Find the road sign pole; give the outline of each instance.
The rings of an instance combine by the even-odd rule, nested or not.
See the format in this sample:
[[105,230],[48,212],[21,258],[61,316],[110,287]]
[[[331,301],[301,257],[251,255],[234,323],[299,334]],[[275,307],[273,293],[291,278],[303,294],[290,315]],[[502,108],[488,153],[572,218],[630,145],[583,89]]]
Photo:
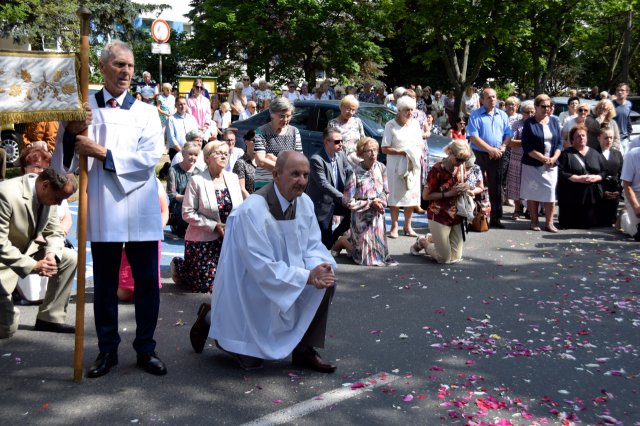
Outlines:
[[162,69],[162,54],[159,54],[159,79],[160,87],[161,89],[163,84]]

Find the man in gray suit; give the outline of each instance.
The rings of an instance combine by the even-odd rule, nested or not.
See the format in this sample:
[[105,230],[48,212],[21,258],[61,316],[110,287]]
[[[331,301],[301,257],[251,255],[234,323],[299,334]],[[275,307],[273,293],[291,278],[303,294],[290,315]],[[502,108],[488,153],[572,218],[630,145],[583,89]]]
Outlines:
[[74,175],[61,174],[50,168],[37,175],[31,174],[6,180],[0,183],[0,338],[7,338],[12,336],[18,328],[19,320],[19,311],[13,306],[11,295],[16,286],[19,276],[24,277],[29,274],[37,274],[49,279],[44,301],[40,306],[34,330],[62,333],[75,333],[75,327],[65,324],[66,311],[77,263],[76,252],[63,246],[65,235],[60,223],[55,206],[75,193],[77,185]]
[[[329,250],[339,236],[350,228],[350,211],[342,204],[343,193],[348,177],[352,171],[350,166],[342,150],[342,137],[340,131],[334,128],[327,128],[323,133],[323,139],[324,147],[312,156],[310,160],[310,173],[309,182],[306,192],[313,202],[316,216],[320,227],[322,242]],[[337,228],[332,231],[332,216],[341,216],[342,220]]]

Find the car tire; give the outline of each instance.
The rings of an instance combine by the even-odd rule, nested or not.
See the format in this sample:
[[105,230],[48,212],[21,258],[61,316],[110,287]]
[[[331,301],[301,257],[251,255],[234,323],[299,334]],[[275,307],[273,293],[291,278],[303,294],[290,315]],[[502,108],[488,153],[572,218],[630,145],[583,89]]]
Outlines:
[[5,139],[0,142],[0,146],[5,150],[6,154],[6,160],[7,166],[12,166],[18,162],[19,156],[19,146],[18,142],[12,139]]

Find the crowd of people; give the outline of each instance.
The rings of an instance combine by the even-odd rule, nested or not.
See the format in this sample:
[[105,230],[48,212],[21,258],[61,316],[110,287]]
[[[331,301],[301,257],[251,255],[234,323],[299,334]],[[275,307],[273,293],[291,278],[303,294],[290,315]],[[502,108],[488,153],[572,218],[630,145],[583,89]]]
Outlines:
[[[513,221],[528,217],[530,231],[619,226],[640,242],[640,148],[630,149],[628,86],[620,83],[613,100],[601,99],[593,110],[570,97],[566,115],[554,116],[552,99],[544,93],[525,101],[514,94],[502,102],[491,87],[465,89],[460,116],[454,116],[454,91],[431,93],[431,87],[396,87],[391,94],[370,85],[333,87],[325,80],[314,91],[293,81],[277,96],[263,79],[254,88],[247,76],[235,85],[227,101],[217,104],[200,79],[195,79],[189,96],[173,96],[170,83],[159,87],[146,71],[134,94],[130,90],[135,62],[130,46],[116,40],[105,47],[99,59],[105,87],[89,99],[86,122],[60,123],[52,156],[47,145],[31,147],[25,158],[26,176],[2,182],[0,207],[14,203],[23,191],[33,198],[31,218],[0,215],[11,230],[3,243],[0,268],[3,296],[0,300],[0,338],[10,337],[17,329],[19,311],[9,302],[18,277],[30,273],[49,278],[49,285],[36,322],[36,330],[69,333],[75,329],[64,323],[75,257],[64,245],[65,227],[53,207],[73,194],[79,154],[89,157],[88,235],[94,262],[94,311],[99,353],[87,375],[92,378],[103,376],[119,363],[118,300],[133,300],[136,312],[136,336],[133,343],[139,366],[153,375],[164,375],[168,370],[157,354],[154,334],[159,312],[159,243],[167,223],[175,237],[185,239],[184,256],[172,259],[172,280],[185,290],[212,295],[199,308],[190,335],[192,346],[200,354],[209,338],[245,370],[260,368],[265,360],[291,357],[294,365],[330,374],[337,367],[321,358],[316,348],[323,348],[328,311],[333,294],[338,257],[343,250],[358,266],[393,267],[399,263],[390,256],[388,239],[411,238],[406,251],[417,256],[423,252],[436,263],[450,264],[462,261],[465,236],[475,215],[488,216],[489,228],[504,228],[503,204],[514,202]],[[302,153],[301,133],[290,122],[298,99],[339,99],[340,114],[324,129],[322,148],[308,159]],[[381,143],[367,136],[357,113],[361,102],[381,102],[397,113],[386,123]],[[237,147],[233,122],[267,109],[270,121],[245,134],[243,150]],[[444,148],[445,158],[431,166],[428,140],[435,134],[447,134],[453,140]],[[429,233],[420,235],[411,224],[416,214],[427,214]],[[155,177],[155,167],[167,150],[166,187]],[[25,247],[42,235],[47,243],[36,253],[6,247]],[[624,193],[625,209],[620,216],[618,206]],[[390,210],[390,228],[386,226],[385,209]],[[379,150],[386,155],[386,165],[378,160]],[[559,207],[558,228],[554,220],[556,203]],[[399,212],[403,210],[404,226],[400,231]]]

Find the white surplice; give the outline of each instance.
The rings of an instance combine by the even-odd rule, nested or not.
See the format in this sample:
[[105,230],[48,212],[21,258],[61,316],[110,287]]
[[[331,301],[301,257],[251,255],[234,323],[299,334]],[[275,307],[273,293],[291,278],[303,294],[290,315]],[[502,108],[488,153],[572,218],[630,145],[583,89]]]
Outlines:
[[223,348],[232,352],[267,359],[282,359],[289,355],[302,338],[313,318],[326,291],[307,284],[309,271],[321,263],[330,263],[335,270],[336,262],[322,243],[312,201],[305,193],[297,199],[296,216],[294,220],[275,220],[264,197],[254,193],[236,210],[232,212],[226,223],[225,236],[213,290],[211,325],[209,337],[217,340]]

